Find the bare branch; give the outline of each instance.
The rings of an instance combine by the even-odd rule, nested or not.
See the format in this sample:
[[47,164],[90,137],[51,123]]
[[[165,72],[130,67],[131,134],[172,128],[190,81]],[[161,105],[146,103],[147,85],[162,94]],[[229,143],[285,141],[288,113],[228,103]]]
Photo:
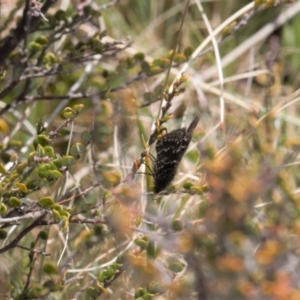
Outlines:
[[[22,18],[20,22],[13,32],[4,39],[4,43],[0,46],[0,65],[2,65],[8,56],[25,37],[26,36],[28,13],[29,13],[31,4],[29,0],[27,0],[26,5],[24,9]],[[41,9],[41,14],[45,14],[48,10],[56,1],[57,0],[47,0]],[[36,26],[40,19],[40,17],[34,16],[32,16],[30,27],[32,28]]]

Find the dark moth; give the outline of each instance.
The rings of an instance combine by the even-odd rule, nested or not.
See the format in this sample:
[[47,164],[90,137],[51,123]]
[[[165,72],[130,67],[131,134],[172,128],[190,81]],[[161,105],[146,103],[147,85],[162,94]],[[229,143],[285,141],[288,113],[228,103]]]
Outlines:
[[154,166],[153,174],[154,180],[154,192],[159,193],[169,185],[174,178],[176,174],[178,166],[184,154],[188,147],[191,140],[193,131],[200,119],[196,117],[191,123],[188,128],[181,128],[168,133],[158,140],[156,144],[156,154],[157,152],[156,162]]

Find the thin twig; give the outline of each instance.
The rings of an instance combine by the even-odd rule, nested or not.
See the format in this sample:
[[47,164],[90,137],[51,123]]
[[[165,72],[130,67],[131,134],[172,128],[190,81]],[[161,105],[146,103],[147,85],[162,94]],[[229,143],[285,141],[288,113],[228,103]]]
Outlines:
[[24,237],[34,228],[42,224],[42,222],[44,218],[47,214],[47,212],[44,212],[41,216],[36,219],[36,220],[23,230],[21,232],[16,238],[7,245],[1,248],[0,249],[0,254],[5,252],[17,246],[19,241]]
[[38,250],[32,248],[24,247],[26,246],[16,245],[15,247],[30,251],[36,253],[41,254],[45,256],[49,256],[52,254]]
[[32,219],[33,217],[33,216],[30,212],[30,214],[17,217],[7,218],[1,218],[0,216],[0,224],[10,223],[17,222],[21,220]]
[[61,200],[62,201],[56,202],[61,205],[62,204],[66,203],[74,199],[87,194],[90,191],[102,185],[99,181],[98,183],[97,183],[81,192],[81,193],[76,194],[69,198]]
[[[30,8],[30,4],[29,1],[26,1],[26,5],[23,14],[22,18],[18,25],[15,29],[12,34],[8,35],[4,40],[3,44],[0,48],[0,65],[2,65],[8,56],[25,37],[26,32],[26,28],[27,16],[29,12]],[[48,11],[48,9],[57,1],[53,0],[47,0],[44,4],[41,9],[41,13],[44,14]],[[33,16],[32,19],[30,26],[32,28],[36,26],[40,19],[41,18]]]

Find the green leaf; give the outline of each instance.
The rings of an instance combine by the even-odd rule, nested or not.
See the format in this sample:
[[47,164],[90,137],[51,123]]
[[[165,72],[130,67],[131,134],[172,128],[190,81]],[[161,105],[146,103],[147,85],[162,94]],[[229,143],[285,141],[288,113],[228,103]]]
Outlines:
[[150,69],[150,74],[156,74],[161,73],[165,70],[163,68],[156,66],[151,66]]
[[70,167],[76,164],[76,161],[74,157],[72,156],[63,156],[61,160],[61,161],[62,166]]
[[146,249],[148,247],[149,243],[150,242],[146,239],[142,238],[136,238],[134,241],[137,246],[141,247],[142,250]]
[[149,74],[150,72],[150,68],[149,64],[145,61],[143,61],[141,65],[142,70],[145,74]]
[[61,217],[60,213],[55,209],[50,210],[52,211],[53,216],[55,220],[60,220],[61,218]]
[[51,141],[50,141],[49,137],[43,134],[41,134],[37,136],[34,141],[33,144],[35,148],[36,149],[38,145],[40,145],[44,147],[45,146],[49,145]]
[[43,265],[43,270],[46,274],[51,275],[57,274],[58,273],[58,269],[56,263],[53,261],[50,260],[46,261]]
[[183,63],[187,61],[187,57],[183,54],[177,53],[174,55],[174,62],[178,63],[179,64]]
[[[42,297],[46,291],[45,287],[44,287],[41,285],[36,283],[32,283],[31,286],[30,291],[28,295],[28,299],[34,299]],[[24,299],[23,297],[22,299]]]
[[146,293],[147,291],[143,288],[139,288],[135,291],[134,298],[136,298],[143,297]]
[[73,106],[73,109],[77,112],[75,113],[79,113],[81,111],[83,111],[81,110],[85,107],[84,106],[83,104],[77,104]]
[[143,94],[143,97],[145,101],[151,103],[156,101],[157,100],[157,96],[152,92],[147,92]]
[[104,283],[105,282],[109,279],[109,274],[108,276],[107,270],[103,270],[100,274],[98,278],[100,282]]
[[77,113],[72,108],[68,107],[67,107],[60,113],[60,117],[64,120],[73,119],[77,116]]
[[44,57],[43,59],[43,63],[48,65],[52,65],[56,63],[57,62],[57,58],[52,52],[48,52]]
[[48,238],[48,234],[44,231],[40,231],[38,235],[39,238],[43,240],[47,240]]
[[94,226],[94,229],[93,229],[96,236],[100,236],[100,237],[102,236],[104,232],[104,228],[103,225],[99,224],[98,224]]
[[46,36],[42,35],[38,37],[37,37],[35,41],[40,44],[42,45],[46,45],[48,42],[48,38]]
[[87,43],[87,45],[89,45],[95,53],[99,54],[103,53],[103,44],[99,38],[90,38]]
[[167,58],[156,58],[155,60],[154,58],[153,65],[154,66],[156,66],[164,69],[168,68],[170,64],[170,60]]
[[154,295],[147,292],[142,298],[144,300],[153,300],[153,297]]
[[172,229],[177,232],[181,231],[183,229],[183,225],[181,220],[177,219],[176,219],[172,221]]
[[0,174],[6,174],[6,170],[2,163],[0,163]]
[[27,163],[25,162],[18,164],[16,168],[16,170],[18,174],[22,174],[23,170],[27,167]]
[[166,287],[164,286],[159,282],[152,282],[149,287],[148,290],[151,294],[155,294],[162,293],[165,291],[166,291]]
[[47,174],[48,171],[53,169],[52,165],[50,164],[42,164],[44,165],[40,165],[38,172],[38,175],[42,178],[46,178]]
[[154,92],[156,96],[157,97],[161,97],[163,95],[164,91],[164,86],[162,85],[158,85],[157,87],[156,85]]
[[16,187],[21,191],[26,194],[27,192],[28,194],[28,189],[26,185],[23,183],[16,183]]
[[76,143],[76,144],[72,146],[70,150],[70,154],[74,157],[78,158],[79,157],[83,154],[86,148],[85,147],[82,143]]
[[110,89],[113,89],[123,85],[127,82],[126,81],[128,75],[126,74],[112,74],[108,79],[107,84]]
[[19,149],[23,146],[23,143],[19,140],[11,139],[10,141],[9,139],[8,148]]
[[185,267],[183,263],[179,262],[171,262],[168,267],[172,272],[177,273],[181,272],[184,268]]
[[60,214],[63,210],[62,206],[56,203],[54,203],[51,207],[51,209],[54,209],[57,210]]
[[188,46],[188,47],[184,49],[184,54],[186,57],[190,57],[192,54],[194,50],[193,49],[191,46]]
[[94,288],[95,287],[90,286],[86,288],[85,292],[88,296],[89,297],[92,299],[97,299],[99,295],[99,291]]
[[65,11],[63,10],[58,10],[55,14],[54,16],[57,21],[66,21],[67,19],[67,15]]
[[7,134],[7,133],[9,129],[7,122],[3,119],[1,117],[0,122],[0,132],[3,134]]
[[0,229],[0,238],[1,240],[6,239],[7,235],[7,231],[3,229]]
[[35,151],[33,151],[29,153],[28,156],[28,160],[27,158],[28,164],[29,164],[35,161],[34,160],[34,159],[37,154],[37,152]]
[[46,173],[46,178],[50,180],[54,179],[58,179],[62,177],[62,173],[60,171],[56,170],[51,170],[47,172]]
[[51,197],[43,197],[45,198],[41,198],[39,201],[39,205],[45,208],[50,208],[54,203],[55,205],[55,203]]
[[50,146],[45,146],[44,148],[44,152],[45,156],[48,156],[50,158],[54,158],[55,156],[54,148]]
[[41,158],[39,157],[44,157],[45,156],[45,152],[43,146],[42,146],[39,144],[38,143],[36,149],[37,155],[37,157]]
[[190,190],[193,185],[194,185],[193,182],[189,181],[185,182],[184,181],[183,188],[186,190]]
[[34,42],[30,42],[28,46],[29,50],[34,53],[39,51],[42,50],[43,46],[39,43]]
[[141,52],[139,52],[134,55],[134,59],[138,61],[144,61],[145,57],[145,54]]
[[13,207],[19,207],[21,203],[21,200],[15,197],[10,197],[7,203],[9,207],[15,208]]
[[92,137],[91,138],[91,134],[90,131],[84,131],[81,135],[81,140],[82,138],[83,142],[88,143],[90,142]]

